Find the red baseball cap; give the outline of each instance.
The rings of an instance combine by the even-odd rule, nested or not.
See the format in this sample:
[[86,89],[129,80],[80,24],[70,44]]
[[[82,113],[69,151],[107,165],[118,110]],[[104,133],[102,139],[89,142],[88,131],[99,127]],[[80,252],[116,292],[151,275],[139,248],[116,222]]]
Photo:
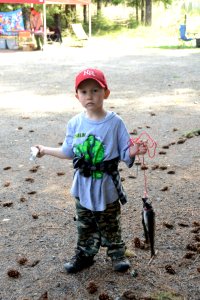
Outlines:
[[102,71],[95,69],[90,68],[82,71],[76,76],[75,83],[75,90],[77,90],[77,89],[81,82],[82,82],[87,79],[92,79],[96,81],[100,84],[100,86],[106,89],[108,89],[108,88],[107,84],[106,79]]

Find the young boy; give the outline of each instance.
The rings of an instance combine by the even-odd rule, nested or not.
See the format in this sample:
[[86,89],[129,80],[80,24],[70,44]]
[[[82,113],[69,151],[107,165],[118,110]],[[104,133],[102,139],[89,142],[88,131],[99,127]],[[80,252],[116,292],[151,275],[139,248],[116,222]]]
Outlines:
[[73,163],[75,171],[71,192],[75,199],[77,219],[77,226],[78,236],[75,256],[68,262],[64,266],[68,273],[75,273],[94,264],[94,257],[99,250],[100,246],[107,247],[107,255],[111,258],[114,271],[122,272],[130,269],[130,263],[125,257],[125,245],[121,235],[121,203],[126,203],[126,197],[120,179],[118,168],[119,161],[124,161],[128,167],[132,166],[136,154],[145,154],[147,150],[145,144],[138,144],[128,147],[130,136],[122,120],[116,113],[105,110],[103,105],[105,100],[109,97],[110,92],[104,75],[100,70],[94,69],[86,69],[78,74],[75,81],[75,96],[85,109],[85,111],[75,116],[68,122],[65,140],[60,148],[52,148],[39,145],[35,146],[40,150],[38,156],[49,155],[61,158],[73,159]]

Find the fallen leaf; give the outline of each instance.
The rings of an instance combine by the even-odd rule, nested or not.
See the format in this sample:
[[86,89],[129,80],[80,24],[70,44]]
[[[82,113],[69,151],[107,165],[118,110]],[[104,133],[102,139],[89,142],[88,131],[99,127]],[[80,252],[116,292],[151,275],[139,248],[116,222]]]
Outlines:
[[174,275],[176,273],[174,269],[173,269],[171,265],[166,265],[165,268],[167,272],[168,273]]
[[8,170],[12,168],[9,166],[5,167],[4,166],[3,170]]
[[15,278],[19,278],[21,275],[19,271],[15,269],[10,269],[7,271],[7,275],[10,277]]
[[90,281],[92,282],[89,282],[87,287],[86,288],[89,293],[90,294],[94,294],[98,289],[98,288],[95,282],[94,281]]
[[13,202],[5,202],[4,204],[3,202],[3,207],[9,207],[13,206]]

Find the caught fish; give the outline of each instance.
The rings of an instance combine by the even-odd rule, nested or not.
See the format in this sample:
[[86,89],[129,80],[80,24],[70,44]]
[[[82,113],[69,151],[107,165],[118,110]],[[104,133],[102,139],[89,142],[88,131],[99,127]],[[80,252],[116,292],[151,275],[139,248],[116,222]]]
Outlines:
[[151,257],[153,257],[155,254],[154,244],[155,240],[155,213],[152,206],[147,197],[143,197],[145,198],[142,198],[143,202],[142,218],[142,222],[144,230],[145,242],[146,244],[150,244],[151,253]]

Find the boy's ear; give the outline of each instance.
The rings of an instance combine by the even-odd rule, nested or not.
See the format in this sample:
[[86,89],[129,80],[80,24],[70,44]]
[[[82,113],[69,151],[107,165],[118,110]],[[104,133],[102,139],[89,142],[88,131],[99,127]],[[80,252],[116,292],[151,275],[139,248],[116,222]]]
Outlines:
[[107,89],[106,88],[105,93],[104,99],[107,99],[108,98],[110,94],[110,91],[111,90]]
[[76,92],[75,97],[79,100],[78,94]]

